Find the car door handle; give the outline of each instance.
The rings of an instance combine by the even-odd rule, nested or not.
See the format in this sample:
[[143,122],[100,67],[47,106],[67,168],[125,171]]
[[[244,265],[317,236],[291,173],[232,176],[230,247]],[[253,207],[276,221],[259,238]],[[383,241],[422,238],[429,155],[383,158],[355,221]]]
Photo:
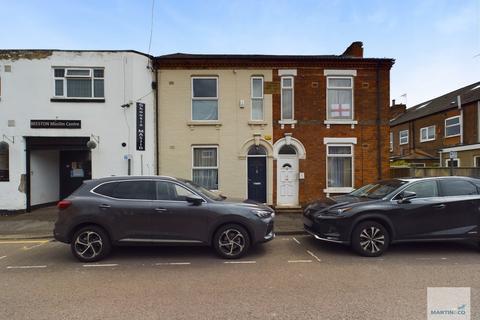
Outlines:
[[155,211],[160,212],[165,212],[168,210],[164,208],[155,208]]
[[103,204],[99,205],[99,208],[103,209],[107,209],[111,207],[111,206],[106,204]]
[[432,206],[433,208],[442,209],[446,207],[446,205],[444,204],[437,204],[439,205],[434,205]]

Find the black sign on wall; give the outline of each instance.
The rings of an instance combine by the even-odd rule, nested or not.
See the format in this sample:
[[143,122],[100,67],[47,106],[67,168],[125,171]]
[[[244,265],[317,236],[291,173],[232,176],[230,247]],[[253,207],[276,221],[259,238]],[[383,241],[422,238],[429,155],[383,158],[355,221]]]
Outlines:
[[31,128],[40,129],[44,128],[47,129],[80,129],[81,127],[81,120],[30,120],[30,126]]
[[145,104],[143,103],[137,102],[136,105],[136,149],[140,151],[145,151]]

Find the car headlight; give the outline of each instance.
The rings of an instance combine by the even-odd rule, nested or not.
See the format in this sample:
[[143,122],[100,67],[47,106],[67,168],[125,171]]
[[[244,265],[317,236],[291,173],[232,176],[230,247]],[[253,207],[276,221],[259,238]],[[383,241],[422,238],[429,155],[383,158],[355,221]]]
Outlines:
[[346,207],[348,208],[344,208],[338,209],[336,210],[337,214],[342,214],[352,209],[351,207]]
[[260,218],[263,218],[274,217],[274,212],[266,210],[252,210],[253,213]]

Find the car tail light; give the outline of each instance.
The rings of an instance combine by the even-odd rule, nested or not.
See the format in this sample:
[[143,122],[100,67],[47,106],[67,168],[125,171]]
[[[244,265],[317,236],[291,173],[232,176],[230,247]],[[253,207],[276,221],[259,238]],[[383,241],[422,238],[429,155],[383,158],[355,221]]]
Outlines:
[[57,203],[58,210],[59,209],[65,209],[69,207],[72,203],[71,201],[66,200],[62,200]]

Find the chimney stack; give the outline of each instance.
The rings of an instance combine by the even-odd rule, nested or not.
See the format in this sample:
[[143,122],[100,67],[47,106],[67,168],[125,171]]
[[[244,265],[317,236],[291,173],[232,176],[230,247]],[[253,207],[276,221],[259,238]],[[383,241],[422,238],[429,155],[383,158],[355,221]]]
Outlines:
[[406,111],[406,105],[401,103],[397,105],[395,99],[392,100],[392,106],[391,104],[389,115],[391,120],[402,114]]
[[363,58],[363,43],[360,41],[355,41],[357,42],[353,42],[345,51],[342,55],[345,56],[359,58]]

